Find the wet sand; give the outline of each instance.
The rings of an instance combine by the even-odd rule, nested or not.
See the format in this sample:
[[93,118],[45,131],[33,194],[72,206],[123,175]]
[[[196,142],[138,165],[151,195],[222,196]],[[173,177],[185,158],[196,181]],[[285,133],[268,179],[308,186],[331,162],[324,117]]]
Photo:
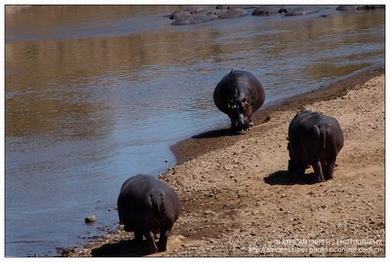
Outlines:
[[[176,189],[183,203],[183,211],[169,240],[167,251],[152,256],[384,256],[384,66],[375,66],[348,76],[320,90],[286,100],[262,110],[254,118],[255,126],[246,133],[236,136],[226,135],[226,131],[211,131],[178,143],[172,148],[180,164],[161,175],[163,179]],[[307,178],[299,181],[291,179],[286,172],[288,157],[286,136],[289,123],[298,109],[303,106],[308,110],[319,111],[337,118],[343,130],[345,139],[344,146],[338,156],[334,179],[321,183],[314,183],[312,169],[306,170]],[[128,240],[131,235],[117,229],[106,236],[90,243],[84,247],[62,250],[63,256],[131,256],[140,255],[139,248],[132,246]]]

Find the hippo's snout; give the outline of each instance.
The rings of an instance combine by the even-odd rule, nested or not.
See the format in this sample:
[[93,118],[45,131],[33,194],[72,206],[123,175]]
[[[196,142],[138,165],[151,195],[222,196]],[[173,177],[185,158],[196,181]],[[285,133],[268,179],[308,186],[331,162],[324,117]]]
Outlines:
[[236,131],[240,131],[249,129],[251,125],[250,120],[242,113],[240,113],[236,116],[231,118],[232,125],[231,128]]

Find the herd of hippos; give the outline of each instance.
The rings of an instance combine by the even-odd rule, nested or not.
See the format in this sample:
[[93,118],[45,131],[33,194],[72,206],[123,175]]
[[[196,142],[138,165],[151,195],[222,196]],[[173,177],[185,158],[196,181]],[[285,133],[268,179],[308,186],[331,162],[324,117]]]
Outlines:
[[[167,183],[154,176],[148,175],[136,175],[126,180],[122,186],[117,202],[117,206],[120,224],[124,225],[124,231],[134,232],[133,243],[141,243],[145,237],[147,245],[152,247],[151,252],[162,252],[166,250],[167,240],[174,223],[178,219],[181,209],[181,205],[177,194]],[[310,165],[314,168],[314,173],[319,183],[332,178],[334,168],[337,155],[343,146],[344,139],[342,131],[336,119],[318,112],[313,112],[304,110],[297,113],[290,123],[288,131],[288,148],[290,159],[288,163],[288,172],[293,177],[305,176],[305,171]],[[252,124],[251,119],[252,114],[262,106],[265,100],[265,92],[259,80],[252,74],[246,71],[232,70],[217,85],[214,91],[214,100],[216,107],[230,117],[232,131],[239,132],[249,129]],[[159,240],[156,245],[157,234],[159,234]]]
[[[174,224],[180,215],[181,205],[177,194],[169,185],[155,176],[147,175],[136,175],[126,180],[122,186],[117,202],[117,206],[120,224],[124,225],[124,230],[134,233],[133,243],[141,243],[145,238],[152,248],[152,252],[162,252],[166,250],[168,237]],[[289,152],[288,173],[293,177],[297,178],[305,175],[305,170],[311,165],[318,181],[322,182],[332,178],[337,155],[343,146],[344,140],[343,133],[336,118],[319,113],[305,110],[297,113],[291,121],[288,130],[288,143],[287,148]],[[252,124],[251,117],[263,104],[265,100],[265,92],[259,80],[252,74],[246,71],[232,70],[216,86],[213,96],[215,104],[219,110],[228,115],[231,121],[231,131],[238,132],[249,129]],[[218,6],[207,8],[187,7],[172,13],[169,18],[173,20],[172,25],[196,24],[218,19],[241,17],[250,14],[245,8],[226,6]],[[311,9],[307,6],[291,8],[280,6],[262,6],[254,9],[251,14],[255,16],[266,16],[279,14],[285,16],[292,16],[303,15],[318,12],[318,8]],[[341,11],[366,10],[385,7],[366,5],[362,6],[339,6],[335,9]],[[157,234],[159,234],[159,239],[156,245]]]
[[[299,16],[313,14],[320,12],[324,8],[319,6],[280,6],[276,5],[266,6],[242,6],[244,7],[226,5],[228,6],[218,5],[220,6],[214,6],[202,7],[198,6],[192,7],[186,7],[175,11],[171,14],[166,16],[173,20],[172,25],[183,25],[198,24],[220,19],[228,19],[246,16],[250,14],[253,16],[271,16],[275,15],[288,16]],[[329,6],[329,8],[334,8],[339,11],[355,11],[370,10],[380,8],[384,8],[384,5],[341,5],[337,6]],[[322,17],[327,17],[326,13],[319,16]]]

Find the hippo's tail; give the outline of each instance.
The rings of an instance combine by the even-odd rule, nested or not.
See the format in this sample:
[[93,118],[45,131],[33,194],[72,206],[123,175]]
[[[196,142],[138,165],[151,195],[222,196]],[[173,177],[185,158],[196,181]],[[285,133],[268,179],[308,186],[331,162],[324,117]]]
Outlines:
[[319,129],[320,140],[321,144],[321,148],[324,152],[326,150],[327,146],[327,127],[325,125],[321,125]]
[[154,213],[157,214],[163,213],[165,208],[164,203],[165,200],[164,199],[165,196],[164,193],[160,192],[159,194],[151,194],[150,196],[151,206]]
[[327,133],[327,131],[326,126],[320,125],[322,126],[315,126],[314,128],[315,132],[315,136],[319,139],[322,151],[326,149],[326,143],[327,137],[326,139]]

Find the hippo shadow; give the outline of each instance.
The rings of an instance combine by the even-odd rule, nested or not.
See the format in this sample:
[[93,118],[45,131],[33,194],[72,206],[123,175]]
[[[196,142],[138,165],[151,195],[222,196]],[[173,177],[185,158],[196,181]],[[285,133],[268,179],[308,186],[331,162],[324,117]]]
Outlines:
[[314,184],[318,182],[313,172],[308,174],[302,175],[304,176],[295,177],[289,174],[289,172],[285,170],[281,170],[273,173],[272,173],[266,177],[264,177],[264,182],[270,185],[293,185],[298,184],[302,185],[307,184],[307,185]]
[[236,136],[241,134],[241,132],[240,131],[236,131],[229,128],[224,128],[226,129],[220,129],[208,131],[201,133],[197,135],[192,136],[192,138],[197,139],[208,138],[212,138],[226,136]]
[[91,250],[91,255],[94,257],[139,257],[147,255],[154,253],[153,249],[147,240],[143,240],[141,243],[137,243],[131,240],[121,240],[120,242],[112,243],[105,244],[97,248]]

